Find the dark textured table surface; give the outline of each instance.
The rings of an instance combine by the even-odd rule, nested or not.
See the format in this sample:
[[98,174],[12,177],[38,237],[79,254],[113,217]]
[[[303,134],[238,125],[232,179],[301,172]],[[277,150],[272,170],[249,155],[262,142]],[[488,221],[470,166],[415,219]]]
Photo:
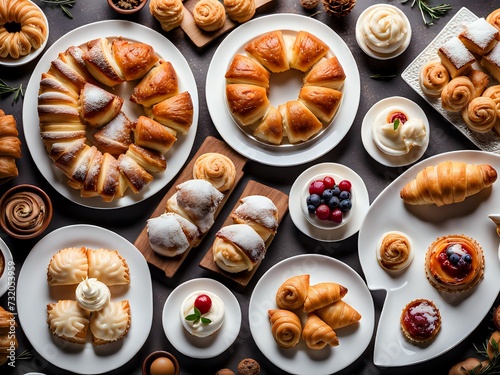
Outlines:
[[[482,17],[500,6],[500,1],[452,1],[452,10],[431,26],[424,25],[419,9],[410,7],[411,0],[404,4],[396,0],[384,2],[397,6],[407,15],[411,23],[413,36],[408,50],[398,57],[387,62],[372,59],[362,52],[355,41],[355,23],[361,12],[368,6],[379,2],[371,0],[359,0],[351,14],[342,18],[331,17],[322,11],[322,5],[312,11],[305,10],[298,0],[274,0],[259,10],[255,17],[278,13],[295,13],[313,17],[331,27],[348,45],[358,65],[361,83],[361,97],[354,123],[345,137],[334,149],[315,161],[299,166],[278,168],[248,161],[243,179],[198,251],[193,251],[173,279],[166,279],[155,267],[150,267],[153,284],[154,307],[153,324],[148,340],[135,356],[125,365],[109,374],[139,374],[143,359],[152,351],[162,349],[174,353],[180,361],[182,374],[214,374],[219,368],[228,367],[234,370],[241,359],[251,357],[260,362],[263,374],[283,374],[258,349],[251,336],[248,321],[248,302],[257,281],[274,264],[293,255],[313,253],[327,255],[345,262],[362,275],[357,249],[358,234],[342,241],[330,243],[319,242],[308,237],[296,229],[289,215],[286,215],[264,261],[247,287],[242,291],[229,285],[241,305],[242,315],[241,330],[234,344],[222,354],[209,360],[199,360],[188,358],[177,351],[166,338],[161,325],[161,312],[166,299],[176,286],[188,280],[199,277],[211,277],[225,283],[224,279],[199,267],[199,262],[211,244],[215,232],[221,225],[248,180],[252,179],[280,190],[288,194],[294,181],[301,172],[313,165],[324,162],[340,163],[353,169],[362,177],[367,187],[371,203],[387,185],[405,171],[407,167],[389,168],[375,162],[364,149],[360,135],[362,119],[372,105],[383,98],[396,95],[406,97],[414,101],[424,109],[431,125],[430,144],[423,158],[454,150],[477,150],[476,146],[445,120],[401,79],[400,74],[431,41],[463,5]],[[199,123],[191,157],[209,134],[221,139],[210,118],[205,99],[205,83],[208,67],[213,55],[224,36],[202,49],[196,47],[179,27],[166,34],[145,7],[138,15],[123,16],[112,11],[104,0],[78,0],[72,9],[73,19],[66,17],[59,8],[36,0],[47,16],[50,26],[49,46],[68,32],[82,25],[106,19],[125,19],[145,25],[161,33],[179,49],[189,63],[197,83],[199,98]],[[114,231],[133,243],[143,228],[146,221],[171,185],[169,184],[154,196],[134,206],[117,210],[96,210],[80,206],[62,197],[39,172],[24,141],[23,156],[18,162],[19,176],[0,187],[0,195],[15,184],[28,183],[37,185],[50,194],[55,206],[53,219],[46,233],[66,225],[86,223],[104,227]],[[488,336],[491,328],[490,316],[486,315],[481,323],[469,337],[450,351],[421,365],[388,369],[375,367],[372,360],[375,330],[372,337],[364,337],[370,344],[361,357],[340,373],[367,374],[412,374],[427,372],[444,374],[456,362],[475,354],[473,344],[481,345]],[[1,374],[22,374],[32,371],[54,374],[66,373],[46,361],[32,350],[20,326],[17,330],[19,341],[18,355],[26,349],[34,353],[33,359],[17,360],[14,367],[2,366]],[[12,68],[0,67],[0,78],[13,86],[27,85],[39,58],[24,66]],[[37,239],[24,241],[13,239],[0,232],[1,237],[12,251],[18,272]],[[0,97],[0,107],[15,116],[22,133],[22,99],[13,105],[13,95]],[[372,292],[375,305],[375,320],[377,323],[384,301],[384,292]],[[388,80],[376,80],[369,77],[375,74],[395,74],[395,78]],[[5,306],[8,300],[3,296],[0,300],[0,305]],[[431,5],[437,5],[438,1],[432,0]]]

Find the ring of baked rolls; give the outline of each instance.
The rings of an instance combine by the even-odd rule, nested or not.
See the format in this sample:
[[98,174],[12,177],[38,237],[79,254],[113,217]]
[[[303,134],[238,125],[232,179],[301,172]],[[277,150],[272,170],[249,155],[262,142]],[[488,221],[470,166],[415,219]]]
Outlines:
[[[193,105],[189,91],[179,92],[178,76],[171,63],[161,59],[149,44],[117,38],[109,39],[102,37],[88,42],[83,46],[71,46],[52,61],[49,71],[42,73],[38,98],[38,112],[40,124],[40,134],[46,149],[55,166],[68,177],[70,186],[79,190],[82,197],[101,196],[106,203],[123,196],[128,188],[134,193],[142,191],[154,178],[154,174],[164,172],[167,166],[165,155],[177,140],[178,134],[184,135],[188,132],[193,121]],[[142,107],[145,113],[136,120],[130,120],[122,110],[124,99],[113,93],[113,88],[127,82],[134,86],[130,101]]]
[[[256,139],[269,144],[278,145],[287,142],[295,144],[309,140],[331,123],[340,105],[342,97],[341,89],[346,78],[344,70],[336,56],[332,55],[328,46],[321,40],[307,31],[289,32],[275,30],[258,36],[248,42],[245,46],[246,55],[238,53],[232,59],[225,74],[226,83],[225,90],[227,105],[233,119],[245,132],[252,134]],[[290,69],[295,69],[304,73],[303,84],[296,100],[292,100],[274,107],[268,99],[270,74],[284,72]]]

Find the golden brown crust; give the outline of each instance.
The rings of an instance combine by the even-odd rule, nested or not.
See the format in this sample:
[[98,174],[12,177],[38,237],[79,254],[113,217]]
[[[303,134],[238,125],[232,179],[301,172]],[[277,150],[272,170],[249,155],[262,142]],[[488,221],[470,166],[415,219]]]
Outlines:
[[253,57],[269,70],[274,73],[282,72],[288,70],[290,67],[288,60],[286,47],[282,32],[279,30],[266,33],[255,38],[245,46],[245,51]]
[[156,173],[165,172],[167,165],[166,160],[164,155],[157,151],[141,147],[135,144],[131,144],[125,154],[133,159],[141,166],[150,173]]
[[88,50],[83,56],[87,68],[94,78],[105,85],[112,87],[124,82],[124,79],[118,66],[112,56],[111,47],[107,38],[102,37],[88,42]]
[[80,103],[81,101],[80,113],[82,120],[88,125],[95,128],[100,127],[108,123],[120,113],[123,103],[123,99],[118,96],[90,83],[86,83],[80,94]]
[[145,107],[151,107],[155,104],[160,102],[178,93],[178,80],[176,72],[172,64],[167,61],[162,61],[160,64],[152,68],[147,75],[141,79],[137,86],[134,87],[133,93],[130,99],[134,103],[143,105]]
[[159,58],[156,54],[152,46],[139,42],[125,40],[118,38],[113,40],[112,45],[112,50],[113,56],[125,80],[129,81],[141,78],[148,73],[153,66],[158,62]]
[[177,139],[173,133],[160,123],[145,116],[140,116],[136,122],[134,123],[132,127],[134,135],[134,143],[139,146],[155,150],[163,154],[169,151]]
[[268,313],[271,325],[271,329],[272,335],[278,345],[283,348],[287,349],[296,346],[300,340],[302,332],[302,325],[298,316],[294,313],[288,310],[280,309],[270,309]]
[[224,6],[219,1],[215,0],[199,0],[195,5],[192,12],[194,20],[196,25],[203,30],[208,32],[212,32],[221,29],[224,25],[226,17]]
[[[427,343],[433,340],[439,332],[441,325],[441,318],[439,310],[432,301],[425,299],[418,299],[410,302],[403,308],[400,319],[400,327],[405,338],[409,341],[415,344],[422,344]],[[415,324],[414,316],[419,319],[418,324]]]
[[240,54],[236,54],[226,72],[225,77],[228,83],[234,83],[251,84],[264,87],[267,91],[269,88],[269,79],[270,75],[268,70],[267,70],[259,63],[255,60]]
[[419,84],[422,90],[426,95],[434,97],[439,97],[441,93],[444,88],[448,83],[450,78],[447,69],[440,62],[432,61],[425,64],[421,69],[419,75]]
[[211,183],[215,188],[221,192],[224,192],[232,188],[234,184],[236,176],[236,171],[235,166],[231,159],[224,155],[219,153],[206,153],[201,155],[197,158],[193,167],[193,179],[203,179]]
[[299,100],[321,121],[326,124],[331,122],[340,105],[342,97],[342,93],[339,91],[325,87],[315,86],[303,86],[299,93]]
[[270,106],[270,102],[265,88],[258,86],[246,84],[230,84],[226,86],[226,98],[231,112],[236,121],[241,125],[245,126],[254,123],[263,117]]
[[303,306],[307,298],[309,289],[310,281],[310,274],[304,274],[291,277],[286,280],[281,284],[276,293],[276,305],[281,309],[293,310],[298,309]]
[[283,119],[283,125],[287,136],[290,143],[295,143],[308,140],[309,139],[316,134],[323,128],[323,124],[318,119],[301,101],[288,101],[287,103],[283,104],[278,107]]
[[307,71],[322,58],[326,55],[329,49],[327,45],[320,39],[308,32],[304,31],[299,31],[296,36],[293,44],[291,48],[290,67],[299,70],[303,72]]
[[469,129],[479,133],[486,133],[493,129],[493,127],[497,120],[497,110],[495,101],[488,97],[477,97],[472,99],[466,107],[462,109],[462,118]]
[[253,134],[257,139],[273,144],[277,145],[281,144],[284,136],[284,132],[281,114],[278,109],[273,106],[270,106],[269,109],[262,119],[258,123]]
[[324,348],[328,345],[333,346],[338,346],[339,342],[338,338],[334,330],[324,322],[314,313],[310,313],[304,325],[302,333],[302,337],[306,344],[309,349],[316,350],[320,350]]
[[160,102],[154,105],[152,109],[152,117],[161,124],[173,129],[181,134],[187,134],[193,122],[194,108],[190,93],[186,91],[184,91]]
[[467,106],[470,101],[474,98],[475,94],[475,90],[474,86],[468,77],[464,76],[459,76],[452,79],[444,88],[441,93],[441,103],[443,108],[449,111],[454,112],[458,112]]
[[116,155],[126,152],[132,142],[132,123],[124,113],[120,112],[117,116],[93,135],[93,141],[103,152],[107,152],[111,154]]
[[311,85],[316,86],[326,87],[337,90],[341,88],[346,78],[344,70],[337,57],[334,56],[327,59],[325,59],[319,62],[309,71],[304,78],[304,85],[307,86]]

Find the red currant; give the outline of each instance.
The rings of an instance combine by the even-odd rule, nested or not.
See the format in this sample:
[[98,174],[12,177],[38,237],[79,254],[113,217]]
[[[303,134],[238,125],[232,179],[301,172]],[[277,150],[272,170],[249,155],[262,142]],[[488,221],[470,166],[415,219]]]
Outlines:
[[330,216],[330,220],[336,223],[341,223],[343,218],[343,214],[341,210],[338,208],[334,208],[336,209],[333,209]]
[[324,182],[320,180],[316,180],[311,183],[309,187],[309,194],[317,194],[321,196],[324,190],[325,190],[325,186]]
[[212,303],[211,299],[208,295],[204,294],[201,294],[195,299],[194,306],[195,307],[199,310],[201,314],[204,314],[211,310]]
[[318,219],[323,220],[328,220],[329,217],[331,212],[330,208],[325,204],[321,204],[321,205],[317,207],[316,211],[316,215]]
[[350,191],[352,187],[352,185],[350,181],[346,180],[342,180],[338,185],[340,190],[343,191]]
[[330,176],[326,176],[325,178],[324,176],[323,182],[325,186],[325,189],[332,189],[334,187],[335,183],[335,182],[334,178]]

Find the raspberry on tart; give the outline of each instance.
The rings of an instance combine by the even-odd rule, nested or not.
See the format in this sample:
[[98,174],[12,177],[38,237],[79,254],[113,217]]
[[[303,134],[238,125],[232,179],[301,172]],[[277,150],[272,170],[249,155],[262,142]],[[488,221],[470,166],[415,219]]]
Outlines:
[[432,301],[425,299],[416,299],[407,304],[403,309],[400,320],[401,329],[406,339],[417,344],[427,343],[435,338],[440,329],[441,323],[441,318],[439,310]]

